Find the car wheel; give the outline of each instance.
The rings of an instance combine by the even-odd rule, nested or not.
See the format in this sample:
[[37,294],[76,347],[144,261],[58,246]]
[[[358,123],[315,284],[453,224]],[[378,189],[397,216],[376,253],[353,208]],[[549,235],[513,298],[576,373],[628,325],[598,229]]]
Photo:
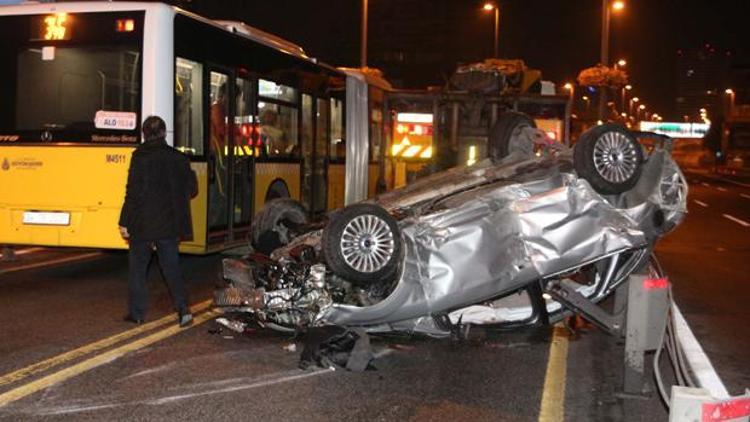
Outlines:
[[251,243],[255,250],[268,255],[276,249],[287,244],[299,234],[299,227],[308,223],[307,211],[302,204],[292,198],[278,198],[266,202],[262,209],[254,216],[251,232]]
[[517,142],[521,129],[529,127],[536,128],[534,120],[529,116],[523,113],[513,111],[509,111],[502,114],[499,119],[491,129],[489,137],[489,150],[491,159],[496,162],[500,161],[507,156],[518,147]]
[[638,180],[642,171],[644,157],[642,148],[636,138],[625,128],[616,124],[604,124],[591,129],[583,133],[574,148],[574,166],[578,175],[588,181],[595,190],[602,194],[619,194],[632,188]]
[[391,281],[396,274],[401,256],[402,241],[397,222],[386,210],[377,205],[364,203],[349,206],[334,214],[322,234],[322,249],[327,264],[336,275],[361,286],[368,286],[375,283]]

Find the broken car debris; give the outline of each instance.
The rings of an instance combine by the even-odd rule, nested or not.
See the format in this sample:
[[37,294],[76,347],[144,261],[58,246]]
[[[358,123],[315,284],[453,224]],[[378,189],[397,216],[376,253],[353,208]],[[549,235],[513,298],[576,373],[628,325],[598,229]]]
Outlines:
[[519,113],[505,113],[490,133],[489,145],[490,157],[472,166],[458,167],[427,177],[366,202],[355,204],[330,213],[325,224],[312,225],[300,220],[298,208],[289,209],[287,222],[284,207],[271,201],[275,219],[260,214],[257,220],[272,221],[274,225],[254,229],[254,239],[271,237],[281,245],[268,255],[254,253],[239,259],[225,258],[222,265],[226,286],[215,291],[215,305],[229,312],[240,312],[268,328],[292,333],[307,329],[334,326],[357,330],[358,335],[396,331],[447,336],[466,326],[481,324],[510,328],[524,325],[555,322],[572,313],[561,298],[568,292],[576,292],[594,304],[604,299],[632,273],[647,265],[656,241],[680,223],[686,212],[687,183],[670,154],[671,140],[665,138],[651,151],[644,150],[636,136],[659,136],[632,132],[613,124],[600,125],[584,133],[572,149],[550,141],[531,119]]

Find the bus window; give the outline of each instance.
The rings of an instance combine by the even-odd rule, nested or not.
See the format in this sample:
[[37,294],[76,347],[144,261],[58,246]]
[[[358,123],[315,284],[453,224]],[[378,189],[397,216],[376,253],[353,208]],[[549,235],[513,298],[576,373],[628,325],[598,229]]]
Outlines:
[[259,79],[259,96],[270,99],[280,100],[288,102],[297,102],[297,90],[288,86],[278,84],[274,82],[262,79]]
[[189,155],[203,155],[203,91],[201,87],[202,83],[203,68],[202,64],[177,57],[176,62],[175,87],[175,105],[174,144],[177,149]]
[[383,122],[382,111],[378,108],[372,108],[370,111],[370,130],[369,134],[370,144],[370,161],[376,162],[380,162],[383,131]]
[[227,115],[229,106],[227,96],[228,84],[228,75],[216,72],[210,72],[210,94],[211,106],[210,110],[209,161],[209,230],[225,227],[227,223],[227,212],[228,200],[226,167],[227,153],[226,155],[228,128]]
[[243,78],[236,78],[235,93],[236,100],[235,109],[234,152],[234,162],[232,169],[234,180],[234,211],[233,215],[235,228],[242,226],[250,225],[252,206],[252,172],[251,157],[255,155],[255,147],[253,143],[253,91],[254,85],[250,80]]
[[[70,20],[70,28],[62,42],[49,42],[34,35],[29,38],[29,28],[45,16],[0,16],[0,94],[0,130],[5,134],[17,134],[22,141],[50,141],[112,143],[136,143],[139,138],[141,79],[142,13],[80,13]],[[123,17],[132,18],[134,31],[126,33],[115,32],[115,21]]]
[[346,150],[344,126],[344,116],[343,101],[334,98],[330,100],[331,106],[331,131],[330,154],[330,159],[333,161],[341,161],[345,159],[346,155]]
[[320,213],[325,211],[327,207],[327,152],[330,141],[329,132],[329,116],[328,101],[324,99],[317,99],[316,104],[316,129],[314,171],[314,182],[315,186],[314,193],[313,213]]
[[278,157],[299,158],[298,131],[298,120],[297,109],[289,106],[259,101],[258,108],[260,127],[260,136],[265,152],[268,157]]

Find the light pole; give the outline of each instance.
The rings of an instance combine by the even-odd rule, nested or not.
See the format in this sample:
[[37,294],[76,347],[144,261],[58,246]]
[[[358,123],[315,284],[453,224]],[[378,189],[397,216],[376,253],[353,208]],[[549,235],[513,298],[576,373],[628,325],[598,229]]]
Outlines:
[[573,84],[571,83],[565,83],[564,85],[564,89],[566,89],[569,93],[569,100],[572,101],[574,97],[575,93],[575,89]]
[[[602,16],[601,35],[600,58],[601,64],[607,66],[609,63],[609,40],[610,24],[611,10],[618,12],[624,9],[625,5],[624,1],[620,0],[602,0]],[[601,86],[599,106],[599,119],[603,119],[606,101],[606,86]]]
[[570,126],[571,118],[573,110],[575,95],[575,88],[573,84],[568,82],[564,84],[564,88],[569,91],[569,95],[568,100],[565,107],[565,125],[566,123],[565,131],[565,135],[564,139],[565,145],[570,145]]
[[639,100],[639,98],[637,97],[633,97],[629,102],[629,114],[632,116],[634,116],[633,108],[633,104],[638,102]]
[[367,67],[367,60],[368,26],[368,0],[362,0],[362,14],[361,37],[360,66],[363,68]]
[[623,87],[621,91],[621,105],[622,111],[625,111],[626,103],[626,96],[627,92],[626,91],[632,90],[632,85],[628,84]]
[[725,94],[729,95],[729,107],[727,115],[731,116],[733,112],[735,100],[735,92],[730,88],[729,88],[725,90]]
[[499,5],[495,3],[488,2],[483,5],[483,10],[487,12],[494,11],[494,58],[499,58]]
[[645,110],[646,109],[646,105],[644,104],[640,104],[638,108],[637,119],[638,121],[642,120],[641,117],[641,112]]

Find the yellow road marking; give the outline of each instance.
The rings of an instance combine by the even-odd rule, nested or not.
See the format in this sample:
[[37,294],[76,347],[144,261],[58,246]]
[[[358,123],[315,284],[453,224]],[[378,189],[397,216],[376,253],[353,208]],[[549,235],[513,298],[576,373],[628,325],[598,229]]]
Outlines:
[[93,252],[84,254],[47,261],[44,261],[6,269],[0,270],[0,274],[4,274],[49,266],[63,263],[74,262],[80,261],[99,256],[104,254],[100,252]]
[[[0,377],[0,386],[16,382],[30,376],[49,369],[64,363],[103,349],[118,343],[176,320],[174,315],[169,315],[157,320],[141,325],[137,327],[86,345],[70,351],[44,360],[15,371],[11,372]],[[206,309],[212,304],[210,299],[192,306],[191,311],[196,314]]]
[[148,336],[92,357],[86,360],[34,381],[30,382],[0,395],[0,408],[34,393],[71,378],[102,365],[118,359],[126,354],[143,348],[214,318],[219,313],[208,311],[195,317],[193,324],[189,327],[182,328],[176,324]]
[[560,323],[554,325],[553,337],[550,347],[548,363],[543,390],[539,419],[540,422],[564,421],[564,415],[565,385],[568,348],[568,334],[565,327]]

